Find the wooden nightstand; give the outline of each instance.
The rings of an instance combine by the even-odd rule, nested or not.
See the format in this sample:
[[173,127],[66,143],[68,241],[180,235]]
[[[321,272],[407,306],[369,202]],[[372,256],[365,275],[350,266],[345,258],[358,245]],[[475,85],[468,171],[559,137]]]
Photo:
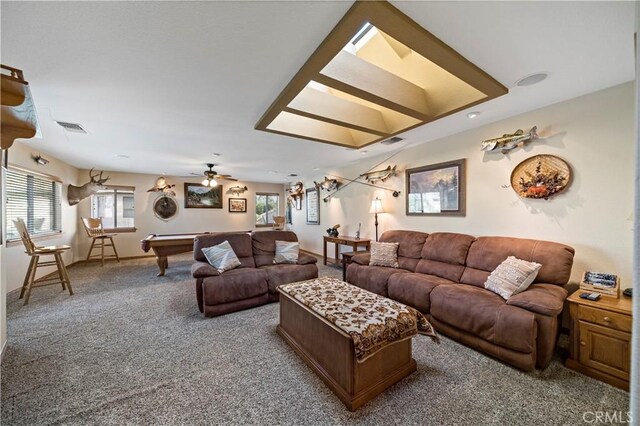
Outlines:
[[622,295],[620,299],[611,299],[603,297],[594,302],[582,299],[578,296],[585,290],[578,290],[569,297],[571,321],[570,330],[570,355],[566,362],[567,367],[622,389],[628,390],[630,369],[632,316],[632,299]]
[[343,252],[342,255],[343,277],[343,281],[347,282],[346,281],[346,271],[348,266],[351,262],[352,261],[352,257],[357,254],[363,254],[370,253],[367,251],[354,251],[350,252]]

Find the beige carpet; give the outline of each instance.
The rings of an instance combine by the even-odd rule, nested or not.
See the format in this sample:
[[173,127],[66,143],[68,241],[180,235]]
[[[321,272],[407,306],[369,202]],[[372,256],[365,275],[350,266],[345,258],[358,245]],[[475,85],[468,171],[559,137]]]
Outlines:
[[[59,288],[35,289],[28,307],[17,300],[19,292],[8,294],[8,347],[1,370],[1,425],[80,424],[146,425],[289,424],[443,425],[452,424],[565,425],[582,424],[584,412],[628,410],[628,393],[568,370],[556,358],[548,369],[526,374],[445,338],[440,346],[423,337],[414,338],[414,354],[419,370],[354,413],[349,413],[341,403],[274,332],[278,321],[278,303],[210,319],[203,318],[197,309],[189,256],[183,256],[171,261],[166,277],[156,278],[157,269],[152,258],[107,265],[69,268],[76,295],[70,297]],[[341,270],[321,266],[321,275],[341,276]]]

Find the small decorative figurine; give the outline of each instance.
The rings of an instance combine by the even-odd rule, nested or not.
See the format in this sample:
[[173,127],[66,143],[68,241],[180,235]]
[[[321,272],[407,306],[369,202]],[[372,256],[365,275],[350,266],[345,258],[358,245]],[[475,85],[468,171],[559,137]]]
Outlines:
[[361,223],[359,223],[358,230],[357,229],[355,239],[358,240],[360,239],[361,227]]

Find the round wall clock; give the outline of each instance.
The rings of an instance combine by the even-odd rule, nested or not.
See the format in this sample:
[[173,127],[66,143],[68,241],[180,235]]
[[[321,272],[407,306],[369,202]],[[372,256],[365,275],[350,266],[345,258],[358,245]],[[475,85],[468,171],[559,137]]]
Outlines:
[[571,170],[569,165],[562,159],[556,156],[550,155],[537,155],[523,161],[515,167],[511,175],[511,185],[515,192],[522,197],[527,198],[548,199],[562,191],[569,185],[571,178]]
[[162,194],[154,201],[153,207],[153,211],[156,217],[164,221],[168,221],[174,218],[177,214],[178,210],[178,206],[176,201],[172,197]]

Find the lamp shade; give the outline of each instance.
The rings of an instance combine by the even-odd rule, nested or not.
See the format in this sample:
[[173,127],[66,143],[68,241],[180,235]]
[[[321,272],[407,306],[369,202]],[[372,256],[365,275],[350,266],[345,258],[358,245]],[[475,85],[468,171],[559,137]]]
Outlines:
[[374,214],[380,213],[384,213],[384,211],[381,200],[377,198],[373,200],[372,201],[369,213]]

